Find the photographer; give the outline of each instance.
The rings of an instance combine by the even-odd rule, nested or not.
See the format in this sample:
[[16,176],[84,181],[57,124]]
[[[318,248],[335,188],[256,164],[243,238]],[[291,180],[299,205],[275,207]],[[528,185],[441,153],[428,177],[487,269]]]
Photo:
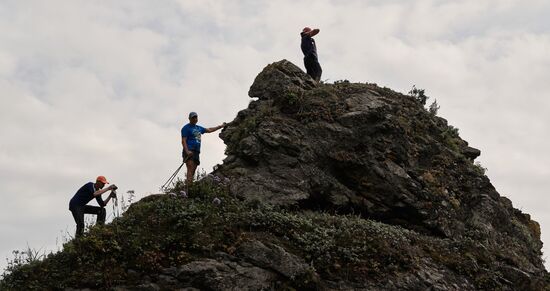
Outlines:
[[[69,208],[77,225],[75,237],[81,237],[84,231],[84,214],[93,214],[97,215],[97,224],[104,224],[106,217],[106,211],[104,208],[112,198],[116,198],[116,194],[115,190],[117,189],[116,185],[111,185],[104,189],[105,184],[109,184],[104,176],[98,176],[95,183],[91,182],[85,184],[77,191],[70,201]],[[91,206],[86,204],[95,198],[99,206]],[[112,191],[105,201],[100,196],[105,193],[110,190]]]

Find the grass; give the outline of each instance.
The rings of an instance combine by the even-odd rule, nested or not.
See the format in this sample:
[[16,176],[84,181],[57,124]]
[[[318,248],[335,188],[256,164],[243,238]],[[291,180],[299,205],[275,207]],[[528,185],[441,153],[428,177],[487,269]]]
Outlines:
[[[481,245],[474,240],[455,241],[429,237],[398,227],[362,218],[358,216],[306,211],[290,211],[262,204],[248,204],[229,195],[227,189],[229,181],[208,175],[188,188],[190,195],[185,199],[174,195],[162,194],[149,196],[134,204],[120,217],[114,219],[112,223],[104,226],[94,226],[81,238],[65,243],[61,252],[47,255],[31,250],[22,255],[16,264],[12,264],[0,282],[0,290],[62,289],[69,287],[107,289],[114,286],[132,284],[129,271],[142,275],[158,274],[164,267],[179,266],[203,258],[213,258],[218,251],[235,255],[235,251],[244,240],[251,237],[261,240],[267,244],[274,243],[307,262],[312,270],[326,280],[356,282],[383,282],[390,276],[425,268],[421,263],[428,261],[435,265],[471,279],[480,288],[498,288],[498,273],[491,271],[491,265],[500,257],[507,257],[506,251]],[[314,280],[298,278],[288,278],[285,284],[300,290],[305,284],[317,284]],[[170,192],[177,193],[184,188],[180,180]],[[218,205],[213,203],[213,198],[220,198],[222,202]]]
[[[41,257],[33,255],[33,259],[13,266],[4,275],[4,279],[0,284],[1,290],[42,288],[51,289],[71,287],[108,288],[127,281],[127,270],[134,270],[140,273],[153,273],[170,266],[178,266],[202,257],[208,257],[219,251],[232,253],[241,241],[243,236],[254,233],[278,238],[288,248],[311,263],[312,268],[323,274],[332,274],[344,271],[351,273],[361,272],[372,276],[386,274],[410,267],[411,254],[402,253],[403,246],[409,243],[407,236],[408,231],[352,216],[335,216],[324,213],[296,213],[261,205],[249,205],[228,195],[222,181],[204,179],[204,182],[195,183],[189,190],[191,198],[183,199],[173,195],[159,195],[147,197],[134,204],[121,216],[108,225],[92,227],[81,239],[73,240],[65,244],[61,252]],[[212,204],[212,197],[221,197],[221,205]],[[172,191],[179,191],[179,184]]]

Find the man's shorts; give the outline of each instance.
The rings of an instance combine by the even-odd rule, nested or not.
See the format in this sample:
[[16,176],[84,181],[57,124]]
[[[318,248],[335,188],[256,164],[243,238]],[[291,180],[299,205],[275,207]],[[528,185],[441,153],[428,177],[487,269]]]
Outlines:
[[[192,160],[194,161],[196,165],[200,165],[200,152],[195,151],[191,151],[192,153],[192,155],[186,160]],[[182,154],[185,161],[186,155],[186,153],[184,152]]]

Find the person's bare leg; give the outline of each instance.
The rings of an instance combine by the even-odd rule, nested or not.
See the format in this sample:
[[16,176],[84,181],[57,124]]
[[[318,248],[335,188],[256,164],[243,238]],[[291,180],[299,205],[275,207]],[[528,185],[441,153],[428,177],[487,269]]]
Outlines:
[[186,163],[187,170],[187,174],[186,185],[189,186],[193,181],[194,174],[196,169],[196,166],[193,160],[189,159]]
[[193,181],[196,171],[196,170],[198,166],[195,162],[193,162],[192,169],[192,173],[191,177],[192,181]]

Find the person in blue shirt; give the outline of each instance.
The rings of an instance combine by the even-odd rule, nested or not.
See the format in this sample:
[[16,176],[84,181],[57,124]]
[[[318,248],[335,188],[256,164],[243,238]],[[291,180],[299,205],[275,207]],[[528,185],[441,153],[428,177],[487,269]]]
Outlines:
[[[113,184],[104,189],[104,187],[108,182],[104,176],[98,176],[95,183],[91,182],[85,184],[77,191],[70,201],[69,208],[77,225],[75,237],[79,237],[83,235],[84,229],[84,214],[92,214],[97,215],[97,224],[104,224],[106,216],[106,212],[104,208],[110,200],[110,199],[116,195],[114,191],[118,188]],[[110,190],[113,190],[106,200],[101,199],[101,195]],[[91,206],[86,204],[89,202],[95,198],[99,206]]]
[[201,135],[205,133],[209,133],[214,132],[224,127],[226,124],[225,122],[221,125],[215,127],[207,128],[197,125],[198,119],[198,114],[195,112],[189,112],[189,123],[184,126],[181,130],[182,143],[183,149],[182,155],[186,164],[187,170],[187,185],[191,184],[197,167],[200,163],[201,139]]
[[322,69],[319,63],[318,58],[316,44],[313,36],[317,35],[321,31],[318,29],[312,29],[306,26],[301,33],[301,49],[304,55],[304,64],[308,75],[310,75],[316,82],[320,81],[322,73]]

